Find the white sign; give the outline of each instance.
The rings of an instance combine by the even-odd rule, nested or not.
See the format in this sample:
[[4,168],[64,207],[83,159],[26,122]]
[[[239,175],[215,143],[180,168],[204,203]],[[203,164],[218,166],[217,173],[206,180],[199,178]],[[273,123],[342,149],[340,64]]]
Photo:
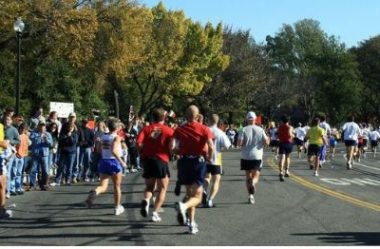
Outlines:
[[380,186],[380,181],[368,178],[361,178],[363,179],[358,178],[354,178],[350,179],[346,178],[321,178],[320,180],[327,183],[334,185],[339,185],[344,186],[351,185],[364,186],[368,185],[373,186]]
[[74,103],[55,102],[54,102],[50,102],[50,112],[55,111],[57,112],[59,118],[68,118],[69,114],[72,112],[74,112]]

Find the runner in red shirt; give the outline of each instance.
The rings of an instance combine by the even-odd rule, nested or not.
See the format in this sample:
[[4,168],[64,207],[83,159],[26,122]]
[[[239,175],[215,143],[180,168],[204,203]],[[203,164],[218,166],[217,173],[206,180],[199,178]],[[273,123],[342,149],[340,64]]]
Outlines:
[[279,164],[279,169],[280,173],[279,175],[280,181],[285,181],[285,180],[284,176],[289,178],[290,156],[290,155],[293,149],[293,138],[294,136],[293,131],[293,127],[289,125],[289,121],[287,117],[283,116],[282,118],[281,116],[281,124],[278,129],[279,147],[279,153],[280,157]]
[[[195,219],[195,208],[202,202],[203,185],[206,172],[206,160],[210,161],[212,157],[214,149],[212,140],[213,136],[209,128],[197,122],[199,111],[198,107],[192,105],[188,107],[186,113],[187,123],[177,128],[174,133],[174,139],[170,149],[175,149],[178,143],[178,153],[181,157],[178,161],[178,178],[181,184],[186,186],[187,194],[189,198],[185,203],[181,202],[177,203],[178,220],[180,224],[184,225],[186,221],[186,213],[187,209],[190,218],[189,231],[190,233],[195,234],[199,231]],[[204,149],[206,143],[209,149],[205,159],[204,157]]]
[[141,153],[143,169],[143,177],[145,180],[146,187],[144,193],[144,199],[141,203],[141,208],[140,212],[143,217],[147,217],[149,212],[149,203],[156,186],[159,193],[154,205],[154,210],[151,219],[154,222],[158,222],[162,220],[158,213],[165,199],[167,189],[169,182],[170,173],[168,165],[170,154],[169,146],[174,132],[170,127],[164,125],[165,115],[165,110],[160,108],[153,111],[153,122],[151,125],[144,127],[137,137],[137,145]]

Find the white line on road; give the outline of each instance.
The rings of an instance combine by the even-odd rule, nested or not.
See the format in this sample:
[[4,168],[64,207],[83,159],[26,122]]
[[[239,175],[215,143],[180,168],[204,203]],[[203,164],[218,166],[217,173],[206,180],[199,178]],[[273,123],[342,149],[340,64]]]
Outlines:
[[[380,169],[378,168],[372,167],[358,162],[354,162],[354,165],[360,165],[360,166],[376,170],[380,171]],[[343,157],[346,161],[347,160],[346,157],[346,155],[343,155]]]
[[373,167],[365,165],[361,163],[355,162],[354,165],[360,165],[360,166],[372,169],[380,171],[380,169],[378,168]]

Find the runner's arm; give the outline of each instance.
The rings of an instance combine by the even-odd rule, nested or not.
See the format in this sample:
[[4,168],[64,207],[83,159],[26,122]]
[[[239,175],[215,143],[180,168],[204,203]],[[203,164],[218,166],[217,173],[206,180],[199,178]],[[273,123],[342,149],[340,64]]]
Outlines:
[[264,145],[269,146],[270,142],[270,138],[267,136],[265,132],[263,132],[263,141]]
[[214,144],[211,138],[209,138],[208,140],[207,138],[208,152],[207,159],[210,161],[212,158],[214,154]]
[[292,126],[290,126],[289,130],[289,134],[291,138],[292,138],[296,137],[294,135],[294,130]]
[[0,147],[4,148],[5,150],[9,145],[9,141],[7,140],[2,140],[4,141],[0,141]]
[[121,155],[119,155],[119,152],[117,148],[121,145],[121,139],[118,135],[114,140],[112,144],[112,153],[115,158],[119,161],[122,166],[122,167],[126,168],[127,167],[126,163],[122,160]]

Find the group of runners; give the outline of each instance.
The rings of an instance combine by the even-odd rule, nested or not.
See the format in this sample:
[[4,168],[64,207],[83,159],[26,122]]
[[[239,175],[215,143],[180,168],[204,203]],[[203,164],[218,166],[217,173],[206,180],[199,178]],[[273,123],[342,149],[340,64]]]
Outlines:
[[367,150],[370,144],[374,159],[375,158],[380,136],[379,130],[366,124],[356,124],[354,116],[349,116],[346,123],[342,126],[340,131],[336,128],[331,128],[327,122],[325,116],[322,115],[313,119],[310,126],[299,124],[297,128],[290,126],[288,120],[285,116],[281,118],[281,124],[277,127],[274,122],[270,123],[268,130],[271,139],[270,146],[275,155],[276,161],[280,155],[279,161],[280,181],[285,181],[285,177],[289,177],[290,157],[294,145],[296,146],[297,154],[300,159],[303,152],[307,154],[310,169],[314,169],[314,176],[319,176],[318,171],[327,160],[334,158],[336,146],[339,140],[343,141],[346,147],[346,166],[347,170],[352,169],[355,160],[360,162],[361,157],[366,157]]
[[[162,109],[153,110],[153,123],[144,127],[137,137],[138,148],[140,149],[145,183],[145,188],[140,209],[142,217],[150,217],[153,222],[161,221],[160,211],[165,199],[170,177],[169,160],[171,155],[175,154],[177,158],[177,184],[185,186],[186,190],[184,199],[176,203],[177,217],[179,224],[187,226],[190,234],[195,234],[199,231],[196,219],[196,208],[202,205],[211,208],[215,206],[214,201],[219,189],[222,170],[222,151],[231,147],[231,142],[225,132],[218,128],[219,117],[216,113],[210,117],[208,126],[203,124],[203,117],[196,106],[192,105],[186,111],[186,121],[173,130],[164,124],[166,112]],[[310,168],[314,170],[314,175],[318,177],[318,171],[325,159],[326,149],[333,132],[323,116],[312,119],[311,126],[306,129],[301,126],[295,129],[290,125],[287,117],[281,117],[281,123],[275,132],[277,142],[274,142],[263,128],[256,124],[256,113],[248,112],[245,119],[246,126],[238,133],[237,145],[241,150],[241,156],[240,169],[245,171],[248,196],[248,203],[255,204],[255,195],[263,163],[264,148],[271,145],[277,149],[280,156],[279,161],[280,181],[284,181],[285,177],[289,177],[290,155],[293,149],[293,144],[297,144],[297,151],[300,152],[305,147],[309,158]],[[99,194],[105,192],[109,177],[113,179],[115,192],[114,196],[115,210],[115,216],[124,212],[120,197],[121,173],[123,165],[122,159],[118,156],[120,152],[120,143],[117,137],[117,126],[111,121],[110,126],[111,135],[104,135],[101,139],[102,160],[99,165],[99,169],[101,181],[100,186],[90,191],[86,203],[88,207],[92,206],[94,201]],[[344,138],[347,148],[347,169],[352,168],[352,159],[358,140],[362,133],[356,124],[351,119],[343,126]],[[153,201],[153,209],[150,213],[150,206]],[[175,193],[179,195],[179,191],[177,185]],[[268,133],[272,132],[269,128]]]
[[[215,207],[214,200],[218,193],[222,174],[222,151],[232,146],[231,141],[224,131],[218,128],[219,117],[216,113],[209,116],[208,125],[203,124],[203,118],[197,106],[192,105],[187,108],[185,115],[186,121],[174,128],[169,127],[165,123],[167,112],[161,108],[155,109],[152,114],[153,122],[147,125],[138,133],[136,143],[140,153],[145,188],[140,205],[140,212],[142,217],[150,217],[151,221],[156,222],[162,221],[160,211],[165,200],[170,178],[169,162],[173,155],[177,162],[177,178],[176,195],[180,195],[180,189],[181,185],[185,187],[185,197],[176,203],[177,219],[179,224],[187,226],[190,234],[197,234],[199,230],[196,220],[196,208],[202,205],[209,208]],[[326,159],[327,146],[335,147],[335,141],[338,137],[338,133],[326,122],[325,117],[315,117],[312,121],[310,127],[301,127],[293,128],[286,116],[281,117],[281,123],[278,127],[272,122],[267,130],[256,124],[256,114],[251,111],[246,114],[245,120],[246,126],[242,128],[238,134],[236,144],[241,150],[240,169],[245,172],[245,177],[247,193],[247,203],[254,204],[258,184],[263,163],[264,148],[270,146],[274,149],[276,158],[278,154],[279,180],[284,182],[286,177],[290,177],[290,157],[295,143],[299,157],[303,151],[307,152],[310,169],[314,169],[314,175],[318,176],[319,169]],[[109,119],[107,123],[108,132],[101,135],[95,145],[95,152],[101,156],[96,169],[100,180],[98,186],[90,191],[84,204],[91,208],[99,195],[106,192],[111,179],[113,184],[115,215],[121,215],[125,210],[122,204],[121,191],[123,171],[127,166],[125,161],[122,157],[122,140],[119,135],[122,128],[120,121],[116,119]],[[354,157],[360,154],[358,147],[360,138],[367,134],[367,140],[371,140],[372,148],[376,148],[380,135],[378,131],[369,129],[365,133],[351,116],[343,126],[343,137],[347,150],[347,169],[351,169]],[[2,214],[6,213],[4,195],[2,195],[0,206]],[[7,148],[9,143],[0,136],[0,147]],[[4,192],[5,178],[2,173],[1,178],[1,191]],[[151,203],[153,207],[150,211]]]

